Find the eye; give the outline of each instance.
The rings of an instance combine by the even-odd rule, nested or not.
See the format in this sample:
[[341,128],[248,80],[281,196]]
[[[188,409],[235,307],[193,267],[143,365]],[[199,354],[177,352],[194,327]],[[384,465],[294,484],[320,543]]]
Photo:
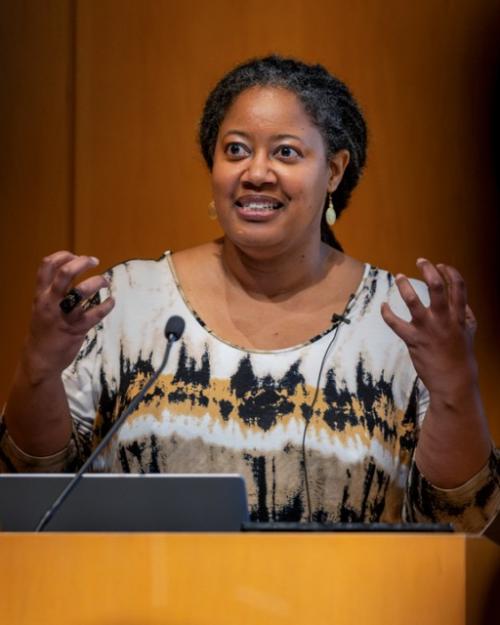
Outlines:
[[226,155],[235,160],[243,158],[249,154],[249,150],[248,147],[241,143],[235,142],[230,142],[225,146],[224,151]]
[[276,149],[275,153],[278,157],[288,161],[291,160],[296,160],[302,157],[302,153],[297,149],[289,145],[281,145]]

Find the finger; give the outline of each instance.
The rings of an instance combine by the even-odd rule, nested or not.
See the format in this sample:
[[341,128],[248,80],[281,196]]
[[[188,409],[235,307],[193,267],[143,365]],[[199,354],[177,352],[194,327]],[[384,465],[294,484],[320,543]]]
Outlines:
[[402,274],[398,274],[395,279],[397,287],[402,298],[408,307],[413,320],[417,323],[425,319],[426,309],[407,277]]
[[381,314],[384,320],[387,324],[405,343],[410,344],[413,342],[413,337],[414,331],[412,324],[402,319],[394,313],[387,302],[384,302],[381,306]]
[[446,276],[448,284],[450,305],[461,324],[465,322],[467,300],[467,292],[465,282],[461,274],[453,267],[448,265],[440,264],[438,267],[442,273]]
[[477,330],[477,326],[478,326],[476,318],[472,310],[469,305],[466,305],[465,312],[465,322],[468,329],[473,337]]
[[73,311],[83,300],[83,296],[77,288],[72,288],[59,303],[59,306],[62,312],[67,315]]
[[102,275],[97,275],[89,278],[77,284],[76,287],[81,294],[84,299],[88,299],[96,294],[100,289],[104,288],[109,287],[109,282],[107,278]]
[[445,281],[435,266],[429,261],[423,258],[419,258],[417,261],[417,266],[421,272],[429,290],[430,302],[430,307],[434,312],[441,313],[447,312],[449,308],[448,295],[448,289]]
[[80,274],[98,265],[99,261],[97,258],[89,256],[79,256],[60,266],[55,275],[51,284],[50,289],[53,294],[60,299],[65,295],[74,279]]
[[108,297],[101,303],[85,310],[80,306],[64,317],[68,320],[67,332],[77,335],[86,334],[90,329],[98,323],[114,308],[115,302],[114,298]]
[[451,297],[451,283],[449,275],[448,275],[444,269],[444,266],[441,262],[440,264],[436,264],[436,268],[440,274],[445,283],[446,287],[446,290],[448,298],[448,306],[450,307],[452,306]]
[[51,283],[58,268],[65,263],[77,257],[69,251],[62,250],[54,253],[44,258],[43,259],[37,273],[37,285],[38,289],[46,289]]
[[59,307],[66,317],[69,314],[78,307],[81,307],[85,311],[89,306],[89,299],[100,289],[110,285],[108,281],[103,275],[96,275],[80,283],[70,290],[59,302]]

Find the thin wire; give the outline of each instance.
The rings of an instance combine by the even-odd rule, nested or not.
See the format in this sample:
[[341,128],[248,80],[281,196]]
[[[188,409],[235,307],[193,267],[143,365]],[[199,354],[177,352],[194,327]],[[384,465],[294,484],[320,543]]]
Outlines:
[[333,316],[334,324],[334,333],[324,353],[320,366],[315,388],[315,392],[309,408],[309,414],[306,418],[306,423],[303,431],[302,444],[302,450],[304,473],[309,522],[312,522],[312,508],[309,484],[309,478],[307,466],[307,458],[305,445],[307,432],[310,421],[313,415],[313,410],[319,394],[319,387],[326,359],[336,339],[341,323],[351,323],[345,317],[349,311],[351,303],[355,297],[352,293],[341,316]]

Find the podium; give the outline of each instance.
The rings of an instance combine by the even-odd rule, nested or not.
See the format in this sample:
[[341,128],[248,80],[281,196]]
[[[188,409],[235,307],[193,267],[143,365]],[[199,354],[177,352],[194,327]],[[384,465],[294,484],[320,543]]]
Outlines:
[[26,534],[2,533],[0,537],[0,622],[11,625],[293,625],[493,625],[500,622],[500,611],[492,605],[500,591],[500,548],[488,539],[455,534],[291,533],[190,533],[68,533]]

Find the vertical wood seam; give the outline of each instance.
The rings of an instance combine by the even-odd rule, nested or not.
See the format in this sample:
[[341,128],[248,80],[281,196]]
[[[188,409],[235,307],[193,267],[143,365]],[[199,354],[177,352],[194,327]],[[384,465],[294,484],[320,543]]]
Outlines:
[[76,220],[75,215],[76,191],[75,187],[76,183],[76,67],[77,45],[77,0],[71,0],[69,4],[69,31],[67,91],[68,109],[68,174],[67,209],[68,213],[67,230],[67,241],[69,250],[75,252],[76,234],[75,230]]

